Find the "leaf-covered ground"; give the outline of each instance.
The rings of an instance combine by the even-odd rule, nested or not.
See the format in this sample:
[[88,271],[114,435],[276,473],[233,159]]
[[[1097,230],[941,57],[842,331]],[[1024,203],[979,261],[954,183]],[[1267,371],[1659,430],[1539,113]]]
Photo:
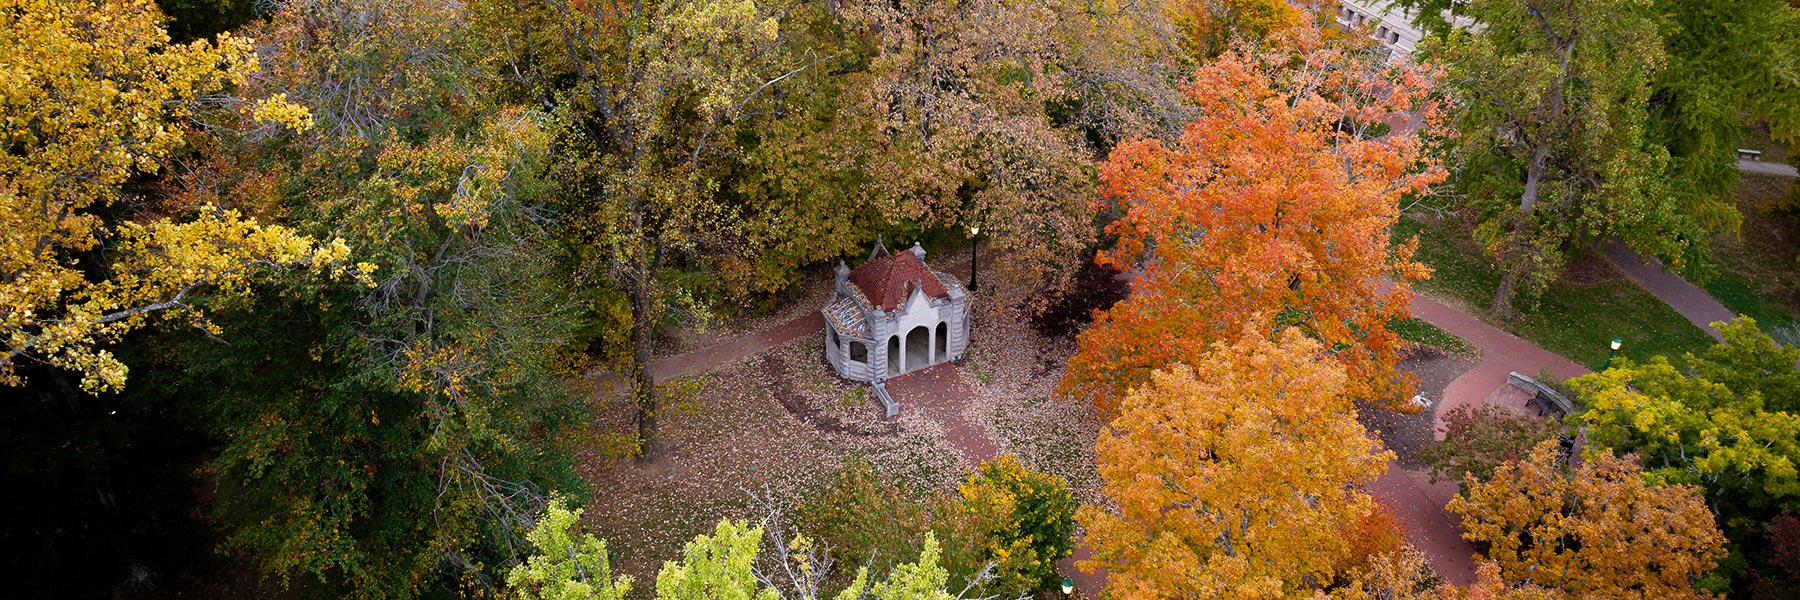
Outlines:
[[[597,418],[580,453],[580,472],[593,486],[584,521],[609,543],[618,569],[647,587],[662,562],[676,556],[683,542],[710,530],[719,519],[759,515],[760,497],[792,505],[854,460],[868,461],[877,471],[920,493],[952,490],[965,476],[965,463],[935,422],[903,407],[899,418],[884,421],[866,386],[838,378],[824,360],[817,336],[809,336],[670,385],[678,399],[665,421],[667,451],[661,459],[647,463],[613,457],[612,449],[631,429],[626,398],[598,398]],[[957,371],[976,393],[965,414],[995,440],[1002,451],[1016,454],[1030,467],[1069,478],[1081,501],[1096,501],[1100,490],[1091,447],[1101,424],[1090,404],[1054,399],[1053,393],[1074,340],[1044,338],[1018,319],[1014,311],[978,305],[972,346]],[[782,310],[754,319],[722,324],[697,339],[717,341],[781,324],[822,306],[830,291],[830,279],[816,278]],[[681,344],[690,351],[706,344]]]

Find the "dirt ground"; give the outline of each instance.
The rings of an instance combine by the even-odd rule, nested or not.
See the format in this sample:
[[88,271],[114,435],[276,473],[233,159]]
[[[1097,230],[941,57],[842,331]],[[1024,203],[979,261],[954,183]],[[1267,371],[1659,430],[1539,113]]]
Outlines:
[[1408,470],[1421,470],[1424,466],[1417,453],[1434,441],[1433,422],[1445,390],[1451,381],[1475,365],[1429,346],[1416,346],[1400,361],[1399,368],[1417,375],[1419,379],[1418,392],[1432,401],[1432,407],[1415,414],[1407,414],[1358,404],[1358,420],[1388,448],[1395,453],[1397,462]]
[[1062,378],[1065,364],[1076,348],[1073,337],[1045,338],[1009,311],[977,320],[961,375],[978,396],[971,410],[978,411],[975,421],[989,423],[1002,453],[1014,454],[1028,467],[1068,479],[1078,502],[1099,503],[1101,484],[1092,449],[1104,422],[1091,403],[1058,397],[1054,390]]

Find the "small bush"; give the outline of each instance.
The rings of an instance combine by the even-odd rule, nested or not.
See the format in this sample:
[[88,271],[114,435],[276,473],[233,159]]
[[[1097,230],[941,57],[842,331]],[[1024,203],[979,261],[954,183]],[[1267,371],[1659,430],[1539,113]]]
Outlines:
[[870,560],[873,572],[884,572],[905,558],[919,554],[923,534],[932,529],[933,511],[930,503],[916,501],[911,494],[875,472],[869,464],[857,461],[841,470],[830,484],[810,495],[793,511],[795,523],[801,531],[828,545],[831,557],[840,564],[857,565]]
[[1030,470],[1021,465],[1013,456],[1007,455],[984,463],[960,488],[960,522],[964,528],[956,537],[969,543],[962,556],[946,556],[948,569],[965,581],[991,563],[995,579],[984,586],[984,593],[1012,597],[1046,588],[1059,582],[1055,562],[1072,554],[1075,504],[1066,481],[1059,477]]
[[1106,310],[1128,296],[1130,291],[1129,283],[1119,278],[1120,272],[1112,268],[1099,265],[1089,259],[1075,276],[1069,288],[1046,304],[1041,311],[1029,315],[1029,321],[1041,334],[1053,337],[1068,335],[1092,322],[1095,310]]
[[1466,488],[1469,477],[1481,482],[1490,479],[1498,465],[1525,458],[1537,444],[1555,436],[1560,428],[1557,422],[1552,420],[1516,416],[1491,406],[1460,406],[1445,414],[1446,438],[1421,451],[1420,456],[1431,469],[1433,481],[1452,479],[1460,482]]
[[1066,482],[1059,477],[1029,470],[1010,455],[984,463],[956,492],[924,501],[875,473],[867,464],[854,464],[841,471],[830,484],[811,496],[793,512],[801,530],[828,545],[833,559],[840,564],[870,564],[873,572],[882,572],[921,552],[924,535],[931,532],[942,544],[940,559],[951,578],[951,589],[962,589],[986,569],[991,578],[975,588],[983,596],[1015,597],[1046,588],[1060,580],[1054,563],[1072,553],[1075,503]]

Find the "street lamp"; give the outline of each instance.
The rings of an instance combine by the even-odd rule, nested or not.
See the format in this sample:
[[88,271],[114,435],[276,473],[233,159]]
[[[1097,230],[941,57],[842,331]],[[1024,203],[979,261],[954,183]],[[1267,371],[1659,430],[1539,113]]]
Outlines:
[[1605,371],[1609,369],[1611,363],[1615,356],[1617,351],[1622,347],[1622,340],[1619,338],[1614,338],[1610,344],[1609,356],[1601,370]]
[[971,256],[971,274],[967,288],[970,291],[977,291],[976,273],[977,257],[977,253],[979,238],[978,236],[980,228],[976,225],[969,228],[972,237]]
[[1061,583],[1061,588],[1062,592],[1066,598],[1070,597],[1074,589],[1074,581],[1069,578],[1064,578]]

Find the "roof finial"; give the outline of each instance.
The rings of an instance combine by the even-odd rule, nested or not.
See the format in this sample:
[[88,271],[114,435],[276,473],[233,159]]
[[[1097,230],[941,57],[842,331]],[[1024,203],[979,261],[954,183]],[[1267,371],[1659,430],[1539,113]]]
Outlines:
[[915,242],[910,250],[922,263],[925,258],[926,252],[918,241]]
[[890,255],[890,253],[885,247],[883,243],[882,237],[879,233],[869,258],[871,261],[881,257]]

